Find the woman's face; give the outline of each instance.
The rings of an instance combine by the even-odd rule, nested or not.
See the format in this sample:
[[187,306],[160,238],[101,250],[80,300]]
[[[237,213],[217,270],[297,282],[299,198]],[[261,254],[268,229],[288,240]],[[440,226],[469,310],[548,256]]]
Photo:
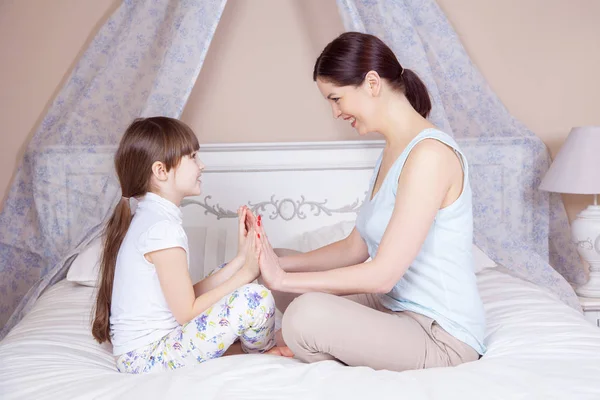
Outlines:
[[329,102],[332,108],[334,118],[342,118],[350,123],[357,131],[361,136],[377,130],[374,123],[375,119],[376,103],[376,99],[373,93],[373,89],[366,80],[359,87],[351,86],[337,86],[330,82],[317,78],[317,85],[321,93]]

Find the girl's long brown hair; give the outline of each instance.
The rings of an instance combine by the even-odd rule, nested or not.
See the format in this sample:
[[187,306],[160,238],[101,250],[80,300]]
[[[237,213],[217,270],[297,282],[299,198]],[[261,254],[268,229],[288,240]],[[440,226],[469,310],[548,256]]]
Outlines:
[[142,196],[151,190],[152,165],[157,161],[163,162],[168,172],[171,168],[178,166],[182,157],[191,154],[199,149],[199,145],[196,135],[187,125],[176,119],[165,117],[138,118],[128,127],[123,136],[115,156],[115,166],[122,192],[122,197],[106,225],[103,237],[104,241],[104,247],[100,265],[100,283],[97,296],[92,327],[92,336],[100,343],[111,341],[110,332],[110,316],[113,284],[118,253],[130,225],[132,217],[128,198]]

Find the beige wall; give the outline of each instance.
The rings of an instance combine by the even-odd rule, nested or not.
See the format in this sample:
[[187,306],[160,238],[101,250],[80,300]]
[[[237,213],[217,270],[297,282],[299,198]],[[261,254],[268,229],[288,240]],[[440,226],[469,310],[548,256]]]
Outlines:
[[[313,62],[324,45],[343,30],[334,0],[229,0],[199,78],[182,117],[194,128],[203,143],[358,139],[348,125],[332,119],[327,105],[320,96],[311,78]],[[600,2],[593,0],[437,0],[463,41],[469,54],[510,111],[541,137],[555,154],[572,126],[591,124],[600,125],[600,79],[596,76],[600,68],[599,24]],[[0,139],[0,196],[7,186],[25,144],[65,76],[93,34],[119,0],[53,0],[4,0],[0,5],[0,120],[3,124]],[[589,200],[582,196],[570,196],[565,199],[571,216]]]
[[0,0],[0,202],[4,199],[14,172],[19,163],[34,128],[38,125],[67,75],[97,30],[120,2],[116,0]]

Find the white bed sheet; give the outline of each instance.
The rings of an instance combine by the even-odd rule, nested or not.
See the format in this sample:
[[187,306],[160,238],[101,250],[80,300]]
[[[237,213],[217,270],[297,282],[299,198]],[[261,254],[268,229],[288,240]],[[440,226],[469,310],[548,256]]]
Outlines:
[[377,398],[430,399],[600,399],[600,330],[585,320],[582,315],[555,299],[552,295],[533,285],[495,269],[487,269],[477,276],[487,315],[486,354],[481,360],[456,367],[402,372],[376,371],[363,367],[346,367],[332,361],[310,364],[304,364],[296,360],[264,355],[244,355],[221,358],[190,368],[159,374],[132,376],[117,372],[108,346],[99,346],[93,340],[89,330],[93,289],[63,281],[48,290],[39,300],[35,307],[0,344],[0,398],[5,399],[106,399],[110,398],[157,399],[171,398],[226,399],[373,399]]

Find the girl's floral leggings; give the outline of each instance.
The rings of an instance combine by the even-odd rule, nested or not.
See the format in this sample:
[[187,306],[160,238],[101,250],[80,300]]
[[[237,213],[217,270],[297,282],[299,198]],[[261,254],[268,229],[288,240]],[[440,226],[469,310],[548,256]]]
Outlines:
[[261,353],[274,347],[275,303],[272,294],[263,286],[252,283],[243,286],[224,297],[211,307],[184,325],[180,326],[159,340],[146,346],[121,355],[117,359],[117,367],[119,371],[133,374],[171,370],[200,363],[221,356],[237,339],[241,341],[242,349],[248,353]]

